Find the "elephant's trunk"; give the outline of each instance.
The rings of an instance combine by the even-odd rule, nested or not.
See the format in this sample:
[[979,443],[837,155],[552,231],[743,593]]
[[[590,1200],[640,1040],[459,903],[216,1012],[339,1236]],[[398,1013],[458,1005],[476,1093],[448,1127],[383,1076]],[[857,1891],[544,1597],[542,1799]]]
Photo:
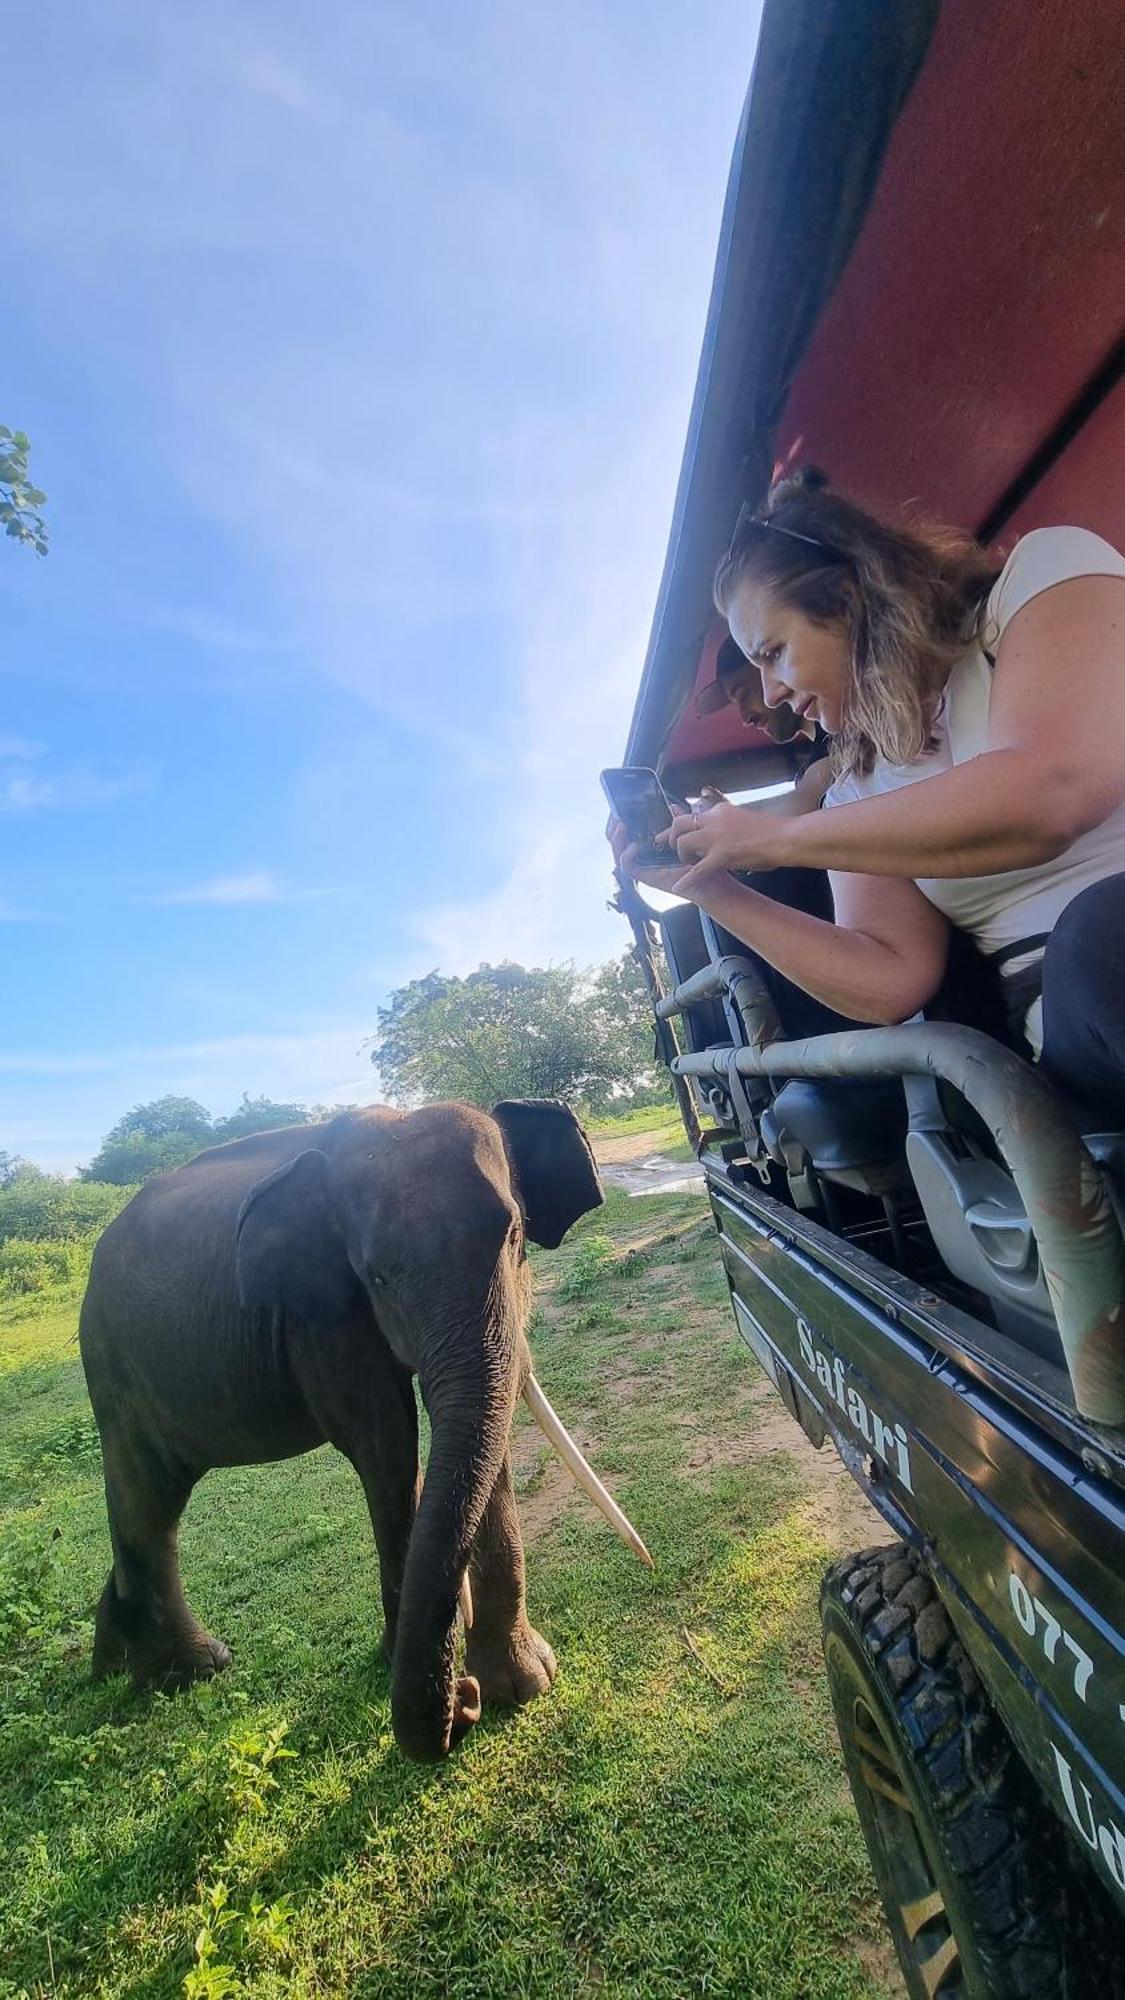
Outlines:
[[482,1337],[479,1321],[446,1344],[459,1357],[455,1367],[443,1369],[438,1379],[423,1373],[422,1387],[432,1426],[432,1445],[406,1563],[394,1659],[392,1718],[396,1740],[407,1755],[419,1761],[439,1761],[479,1712],[479,1690],[470,1677],[454,1683],[455,1618],[473,1540],[502,1465],[507,1447],[516,1391],[514,1330],[490,1324]]

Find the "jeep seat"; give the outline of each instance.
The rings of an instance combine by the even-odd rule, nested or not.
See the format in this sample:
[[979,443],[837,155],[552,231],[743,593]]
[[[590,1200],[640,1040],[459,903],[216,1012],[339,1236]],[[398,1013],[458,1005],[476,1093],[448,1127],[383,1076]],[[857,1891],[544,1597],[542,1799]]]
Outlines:
[[772,1152],[771,1138],[783,1147],[787,1139],[799,1143],[817,1173],[841,1184],[880,1196],[903,1184],[905,1177],[903,1166],[907,1119],[903,1087],[898,1081],[876,1082],[849,1079],[831,1080],[795,1078],[781,1086],[771,1107],[763,1116],[763,1136]]

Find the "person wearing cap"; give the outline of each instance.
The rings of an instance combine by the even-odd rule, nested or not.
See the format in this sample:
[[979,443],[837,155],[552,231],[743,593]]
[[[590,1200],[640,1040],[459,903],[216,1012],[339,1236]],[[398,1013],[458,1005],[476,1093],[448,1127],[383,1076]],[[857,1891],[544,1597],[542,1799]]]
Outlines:
[[[697,713],[706,715],[733,704],[745,725],[765,733],[777,744],[792,744],[798,752],[798,771],[794,786],[771,799],[755,802],[754,811],[763,809],[785,816],[818,808],[832,776],[828,759],[829,737],[812,721],[799,719],[787,702],[769,706],[764,698],[760,675],[730,634],[717,649],[714,676],[699,691],[694,699]],[[715,788],[704,788],[704,800],[709,804],[728,802]]]
[[[1012,1032],[1069,1092],[1088,1130],[1125,1124],[1125,557],[1098,536],[1077,526],[1039,529],[1021,538],[1003,563],[956,530],[884,522],[827,488],[822,475],[797,473],[774,486],[763,511],[743,509],[715,577],[715,600],[755,681],[730,657],[705,700],[734,699],[752,721],[757,701],[832,739],[822,809],[763,813],[718,800],[677,818],[667,837],[677,860],[640,878],[696,902],[787,979],[839,1016],[866,1023],[903,1021],[931,1000],[944,978],[951,924],[969,935],[1001,974]],[[783,868],[829,871],[835,922],[778,903],[737,877]]]

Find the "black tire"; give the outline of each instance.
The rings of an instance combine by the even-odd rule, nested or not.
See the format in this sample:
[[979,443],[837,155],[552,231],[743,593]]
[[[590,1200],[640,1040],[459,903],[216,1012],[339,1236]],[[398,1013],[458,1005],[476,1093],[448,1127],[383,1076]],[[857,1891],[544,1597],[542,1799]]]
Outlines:
[[912,2000],[1061,2000],[1087,1992],[1091,1967],[1078,1950],[1087,1927],[1075,1906],[1076,1882],[1063,1832],[1034,1786],[955,1634],[921,1558],[901,1543],[851,1555],[830,1569],[821,1589],[821,1613],[826,1665],[848,1776],[890,1929]]

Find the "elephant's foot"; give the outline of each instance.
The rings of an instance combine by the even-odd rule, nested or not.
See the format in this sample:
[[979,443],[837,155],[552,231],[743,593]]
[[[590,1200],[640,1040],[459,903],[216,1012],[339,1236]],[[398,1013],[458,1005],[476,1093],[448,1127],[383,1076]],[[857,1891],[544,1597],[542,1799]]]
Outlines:
[[182,1640],[162,1654],[155,1652],[147,1658],[142,1657],[133,1664],[134,1685],[139,1689],[183,1690],[197,1681],[208,1681],[231,1666],[232,1656],[230,1650],[222,1641],[201,1632],[186,1642]]
[[100,1681],[114,1674],[126,1671],[129,1664],[127,1638],[119,1628],[116,1612],[116,1596],[112,1575],[99,1603],[96,1615],[92,1664],[92,1674],[95,1681]]
[[175,1623],[157,1618],[144,1595],[120,1596],[112,1572],[97,1609],[92,1667],[95,1680],[121,1671],[130,1671],[135,1689],[181,1689],[196,1681],[210,1679],[231,1665],[230,1648],[198,1626],[185,1605]]
[[466,1669],[479,1681],[481,1696],[485,1702],[501,1706],[521,1705],[548,1691],[556,1678],[557,1666],[552,1647],[524,1620],[513,1632],[501,1635],[489,1635],[476,1625],[466,1640]]

